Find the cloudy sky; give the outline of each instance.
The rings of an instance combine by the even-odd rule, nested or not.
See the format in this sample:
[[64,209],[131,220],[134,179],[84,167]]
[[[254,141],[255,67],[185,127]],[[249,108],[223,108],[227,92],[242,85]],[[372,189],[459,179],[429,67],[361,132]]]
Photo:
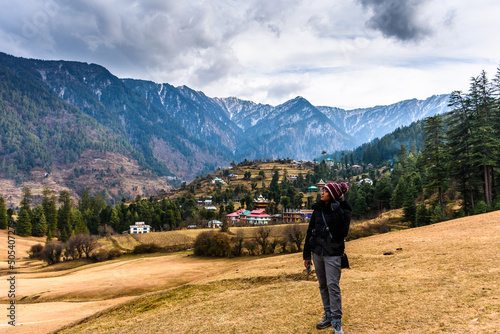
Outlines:
[[17,56],[41,59],[72,60],[101,64],[121,79],[127,77],[170,83],[175,86],[186,85],[214,97],[234,96],[252,101],[276,105],[301,95],[315,105],[326,105],[349,109],[393,103],[410,98],[424,99],[434,94],[449,93],[454,90],[467,90],[470,78],[485,70],[491,79],[500,63],[500,2],[493,0],[217,0],[28,0],[20,1],[0,0],[2,7],[0,15],[0,51]]

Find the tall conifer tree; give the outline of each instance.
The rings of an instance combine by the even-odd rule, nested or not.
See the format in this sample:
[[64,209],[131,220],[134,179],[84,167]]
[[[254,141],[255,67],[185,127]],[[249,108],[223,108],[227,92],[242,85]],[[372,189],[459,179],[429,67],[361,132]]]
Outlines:
[[33,210],[32,227],[32,235],[37,237],[41,237],[46,235],[47,230],[47,226],[46,219],[43,208],[40,204]]
[[54,235],[57,228],[57,208],[56,201],[57,201],[56,197],[48,187],[45,187],[42,192],[43,197],[42,204],[47,224],[47,230],[52,232],[52,235]]
[[478,183],[475,174],[472,157],[472,138],[473,134],[472,123],[472,114],[469,106],[470,104],[468,97],[458,90],[451,93],[449,106],[453,109],[447,114],[446,122],[448,127],[447,134],[447,148],[450,156],[448,167],[451,177],[458,182],[458,187],[464,201],[464,209],[468,212],[473,212],[475,205],[477,192],[476,187]]
[[8,224],[8,219],[6,207],[4,198],[1,195],[0,197],[0,229],[6,229]]
[[427,187],[433,190],[437,189],[439,202],[443,209],[443,191],[446,185],[447,175],[447,152],[445,144],[445,138],[443,117],[439,115],[435,116],[426,118],[424,121],[424,130],[426,134],[423,150],[423,163],[427,173],[428,182]]
[[18,235],[23,237],[30,236],[32,232],[32,227],[30,217],[28,210],[24,209],[21,209],[18,219],[16,229],[17,236]]
[[483,186],[484,198],[487,205],[491,205],[493,201],[492,198],[492,182],[491,175],[493,168],[497,162],[496,156],[500,147],[500,143],[495,136],[495,130],[493,126],[494,100],[492,87],[488,80],[484,71],[478,77],[472,78],[469,96],[471,109],[473,116],[472,122],[473,134],[472,138],[473,158],[473,163],[481,173],[483,178]]

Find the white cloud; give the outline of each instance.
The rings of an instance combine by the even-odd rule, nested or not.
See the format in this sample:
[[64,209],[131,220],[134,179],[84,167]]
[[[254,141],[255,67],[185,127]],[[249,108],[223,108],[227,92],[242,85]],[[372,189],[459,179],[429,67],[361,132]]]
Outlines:
[[500,44],[496,43],[496,32],[500,30],[500,5],[497,1],[435,0],[398,2],[394,0],[307,1],[285,0],[265,1],[207,0],[195,1],[153,0],[140,2],[129,0],[49,0],[43,1],[28,0],[6,3],[0,17],[0,50],[14,55],[35,58],[76,60],[101,64],[120,77],[131,77],[188,86],[214,96],[235,96],[265,103],[278,104],[299,94],[315,104],[352,108],[391,103],[414,97],[421,98],[467,87],[469,78],[484,69],[492,75],[499,63]]

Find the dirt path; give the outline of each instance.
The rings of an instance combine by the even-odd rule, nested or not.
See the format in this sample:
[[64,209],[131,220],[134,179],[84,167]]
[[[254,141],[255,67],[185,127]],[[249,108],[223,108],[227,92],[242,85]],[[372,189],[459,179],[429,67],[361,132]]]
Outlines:
[[[30,304],[20,304],[16,305],[16,326],[12,326],[4,323],[0,324],[0,333],[18,334],[33,333],[50,333],[64,326],[78,321],[84,318],[106,310],[131,300],[135,297],[122,297],[102,301],[84,302],[53,302]],[[8,306],[5,304],[0,304],[1,309],[3,310]]]

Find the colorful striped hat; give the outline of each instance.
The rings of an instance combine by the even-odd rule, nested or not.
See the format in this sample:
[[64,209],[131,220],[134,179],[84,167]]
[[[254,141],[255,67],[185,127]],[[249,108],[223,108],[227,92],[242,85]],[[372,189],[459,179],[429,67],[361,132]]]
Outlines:
[[344,194],[349,190],[349,188],[347,184],[342,182],[343,183],[337,184],[339,183],[330,183],[326,184],[324,188],[326,188],[330,194],[333,199],[337,200]]

